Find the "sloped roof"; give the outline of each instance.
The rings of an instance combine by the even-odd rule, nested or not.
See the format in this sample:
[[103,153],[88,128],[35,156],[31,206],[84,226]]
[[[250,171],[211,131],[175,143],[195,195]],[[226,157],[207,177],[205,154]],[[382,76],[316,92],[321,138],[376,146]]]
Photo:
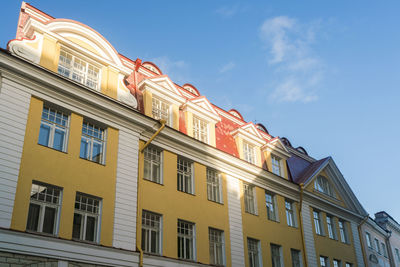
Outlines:
[[297,183],[298,184],[305,183],[324,165],[328,162],[331,157],[327,157],[312,163],[309,162],[301,158],[294,155],[292,155],[287,161],[288,167],[290,171],[292,178],[293,182]]

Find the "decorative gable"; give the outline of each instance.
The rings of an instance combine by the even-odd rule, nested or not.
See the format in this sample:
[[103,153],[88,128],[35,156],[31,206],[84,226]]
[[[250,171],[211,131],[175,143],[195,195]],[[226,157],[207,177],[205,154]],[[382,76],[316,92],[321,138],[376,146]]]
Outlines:
[[240,127],[239,127],[231,132],[231,135],[235,138],[240,136],[240,137],[256,146],[260,147],[265,144],[265,140],[261,135],[255,125],[251,122],[245,124]]
[[272,139],[268,141],[268,142],[262,149],[273,153],[278,155],[283,158],[286,159],[290,157],[290,154],[286,147],[282,142],[279,137],[276,137]]
[[176,94],[177,95],[182,95],[180,91],[176,88],[174,84],[169,78],[167,75],[158,76],[158,77],[147,79],[162,87]]
[[204,95],[196,98],[190,99],[186,102],[183,108],[184,111],[189,111],[194,114],[210,122],[215,123],[219,122],[221,119],[218,113]]

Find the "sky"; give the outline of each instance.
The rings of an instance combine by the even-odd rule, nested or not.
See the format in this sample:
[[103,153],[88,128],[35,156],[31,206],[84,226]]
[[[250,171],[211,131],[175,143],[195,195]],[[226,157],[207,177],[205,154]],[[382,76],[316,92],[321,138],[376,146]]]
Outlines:
[[[134,60],[138,58],[156,63],[173,81],[181,85],[191,83],[214,104],[226,110],[235,108],[242,114],[245,120],[263,124],[273,136],[287,137],[294,147],[303,146],[312,157],[319,159],[331,155],[357,197],[372,218],[377,211],[385,210],[400,223],[400,209],[397,198],[400,187],[400,175],[396,167],[400,162],[400,141],[400,86],[400,1],[319,1],[222,1],[89,1],[38,1],[34,0],[29,3],[54,17],[73,19],[88,25],[100,33],[122,54]],[[13,0],[2,3],[0,22],[0,47],[5,48],[8,40],[14,39],[21,2]]]

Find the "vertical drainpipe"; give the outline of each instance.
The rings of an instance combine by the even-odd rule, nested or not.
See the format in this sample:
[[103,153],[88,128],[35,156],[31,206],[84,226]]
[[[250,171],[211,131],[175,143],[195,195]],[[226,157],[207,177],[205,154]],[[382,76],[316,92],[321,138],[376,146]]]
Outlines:
[[303,200],[304,184],[302,183],[299,185],[300,189],[300,197],[299,210],[300,224],[300,228],[302,240],[303,251],[303,255],[305,266],[306,267],[308,267],[308,263],[306,251],[305,241],[303,225],[302,214],[302,204]]
[[[156,131],[153,135],[140,149],[140,153],[143,153],[144,150],[154,139],[164,128],[166,124],[166,120],[158,120],[161,124],[160,128]],[[137,201],[137,214],[136,229],[136,233],[139,233],[139,219],[140,221],[139,214],[139,206],[142,202],[142,195],[139,189],[139,186],[140,182],[138,178],[137,190],[138,194]],[[136,240],[136,248],[139,252],[140,253],[139,258],[139,267],[143,267],[143,251],[139,245],[139,242],[137,237]]]
[[361,230],[361,226],[368,220],[369,216],[368,214],[360,223],[357,228],[358,228],[358,231],[360,242],[361,247],[363,256],[364,264],[366,267],[367,265],[367,256],[364,245],[362,232]]
[[391,231],[387,231],[388,235],[385,237],[385,241],[388,255],[391,267],[392,266],[396,266],[394,260],[394,256],[392,252],[392,248],[390,242],[390,240],[389,240],[391,236],[392,232]]

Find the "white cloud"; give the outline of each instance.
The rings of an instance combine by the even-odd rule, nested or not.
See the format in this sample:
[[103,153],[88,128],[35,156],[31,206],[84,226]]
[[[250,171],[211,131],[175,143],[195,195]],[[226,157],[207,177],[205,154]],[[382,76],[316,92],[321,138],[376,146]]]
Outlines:
[[314,101],[318,99],[317,88],[323,79],[323,65],[312,49],[312,45],[315,41],[318,23],[314,23],[307,25],[299,23],[297,20],[286,16],[279,16],[265,20],[260,29],[260,37],[263,41],[266,49],[268,51],[267,58],[270,67],[274,69],[275,80],[273,82],[275,88],[270,96],[274,100],[278,102],[302,102],[306,103]]
[[228,63],[224,65],[219,69],[219,73],[224,73],[229,71],[233,69],[233,67],[234,69],[236,65],[235,63],[231,61],[231,62]]
[[174,82],[181,83],[186,83],[188,81],[187,76],[188,65],[185,61],[181,60],[177,60],[177,61],[172,60],[167,56],[160,56],[162,57],[153,58],[151,61],[157,65],[160,69],[162,73],[168,75]]
[[238,13],[239,9],[239,5],[237,4],[230,6],[226,6],[218,8],[215,12],[223,17],[228,18],[232,17]]

